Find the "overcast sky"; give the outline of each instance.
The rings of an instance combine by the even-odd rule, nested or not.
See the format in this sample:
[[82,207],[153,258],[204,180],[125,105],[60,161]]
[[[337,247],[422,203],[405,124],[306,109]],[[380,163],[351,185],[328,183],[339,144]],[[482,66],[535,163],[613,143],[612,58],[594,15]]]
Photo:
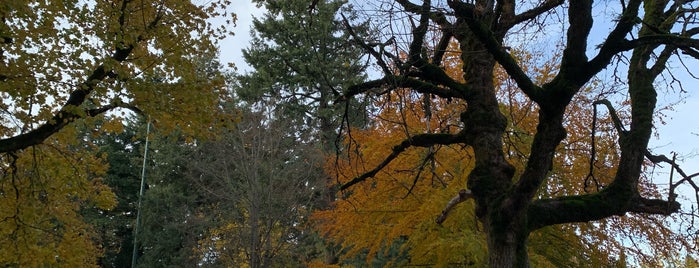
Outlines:
[[239,72],[250,71],[249,67],[244,61],[241,49],[249,47],[250,37],[250,31],[253,16],[259,17],[264,13],[264,9],[257,8],[250,0],[239,0],[234,2],[233,6],[228,8],[232,11],[236,13],[238,19],[234,30],[235,35],[224,40],[220,44],[220,56],[222,64],[226,65],[230,62],[234,63],[238,69]]

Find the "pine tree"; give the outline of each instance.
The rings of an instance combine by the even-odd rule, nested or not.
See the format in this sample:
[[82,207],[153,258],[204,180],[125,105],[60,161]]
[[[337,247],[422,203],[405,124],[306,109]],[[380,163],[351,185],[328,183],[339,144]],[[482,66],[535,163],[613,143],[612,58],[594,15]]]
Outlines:
[[[340,13],[351,18],[353,13],[349,7],[343,7],[343,1],[318,1],[314,6],[303,0],[264,1],[264,6],[268,12],[261,18],[254,19],[252,32],[253,37],[249,48],[243,51],[245,60],[254,68],[252,72],[236,76],[235,91],[238,96],[249,104],[268,103],[279,118],[293,121],[300,132],[309,135],[308,139],[320,140],[325,150],[330,151],[335,148],[333,143],[337,136],[337,129],[340,125],[342,107],[338,107],[333,105],[346,86],[365,80],[365,67],[361,49],[348,41],[349,37],[338,17]],[[365,37],[369,33],[365,23],[355,30]],[[350,105],[359,105],[356,101]]]

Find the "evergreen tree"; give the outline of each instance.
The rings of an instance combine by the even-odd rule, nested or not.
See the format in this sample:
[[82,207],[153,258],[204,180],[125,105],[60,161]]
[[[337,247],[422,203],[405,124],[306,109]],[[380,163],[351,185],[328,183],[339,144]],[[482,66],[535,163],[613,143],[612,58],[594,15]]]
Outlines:
[[171,133],[166,136],[154,135],[149,152],[149,164],[147,171],[148,190],[144,194],[141,209],[141,228],[138,235],[139,246],[141,253],[139,257],[137,267],[196,267],[199,263],[197,248],[199,240],[206,235],[207,229],[212,224],[210,216],[213,215],[206,194],[200,191],[198,186],[187,178],[189,157],[196,146],[188,141],[181,133]]
[[[297,139],[320,146],[324,153],[333,153],[338,150],[336,142],[341,125],[367,125],[367,99],[354,98],[341,105],[334,105],[347,87],[365,80],[366,61],[365,52],[356,44],[350,42],[350,35],[341,19],[341,15],[360,26],[353,28],[356,35],[369,38],[371,32],[366,22],[358,22],[352,7],[339,0],[308,1],[300,0],[283,1],[254,1],[265,6],[267,12],[263,17],[254,19],[250,48],[243,50],[245,60],[254,70],[248,73],[234,77],[233,89],[244,105],[270,113],[280,120],[290,122],[288,132],[297,134]],[[306,260],[318,258],[321,254],[325,255],[326,263],[336,263],[337,248],[325,242],[310,229],[301,231],[295,249],[297,258]],[[315,200],[314,208],[327,206],[334,197],[324,188],[323,198]],[[349,110],[362,112],[344,113]]]
[[[108,211],[94,207],[85,208],[80,212],[86,221],[91,224],[98,234],[104,254],[98,261],[101,267],[130,267],[133,245],[133,230],[136,217],[140,179],[141,163],[139,163],[143,153],[143,137],[138,137],[142,121],[130,121],[125,126],[123,131],[109,132],[96,136],[91,141],[94,145],[95,154],[104,156],[109,166],[105,178],[105,184],[111,188],[117,199],[117,205]],[[101,129],[109,123],[103,120],[98,120],[97,129]],[[92,138],[91,132],[82,130],[84,138]]]
[[[189,126],[170,126],[168,121],[156,120],[150,138],[155,139],[150,146],[146,169],[147,188],[153,188],[144,193],[142,205],[142,223],[138,236],[138,267],[157,267],[175,265],[195,266],[197,262],[195,249],[199,238],[206,230],[205,226],[209,223],[203,214],[193,213],[207,208],[208,203],[201,201],[204,195],[192,188],[185,176],[184,169],[188,161],[187,156],[194,148],[189,140],[214,138],[217,134],[211,130],[225,128],[228,123],[224,121],[212,123],[206,130],[199,129],[195,136],[183,130]],[[142,117],[125,122],[123,129],[104,131],[114,127],[114,121],[103,121],[91,132],[96,133],[106,132],[102,136],[91,135],[90,131],[83,131],[85,138],[96,136],[94,142],[97,146],[96,153],[106,155],[109,166],[105,183],[114,191],[118,202],[117,207],[109,211],[92,208],[83,210],[83,214],[100,234],[102,246],[106,253],[99,263],[104,267],[129,267],[132,263],[133,244],[140,189],[146,131],[146,120]],[[206,53],[195,61],[192,67],[197,78],[185,86],[195,89],[201,84],[216,83],[215,91],[223,92],[223,87],[218,87],[225,80],[215,53]],[[223,93],[218,106],[206,106],[210,113],[221,115],[221,118],[231,118],[232,114],[223,114],[220,104],[227,100]],[[165,87],[172,86],[158,76],[139,78],[155,86]]]
[[[348,6],[343,7],[344,1],[333,0],[327,1],[318,1],[314,6],[303,0],[292,0],[288,1],[263,1],[267,12],[262,18],[254,18],[250,48],[243,51],[245,60],[255,69],[251,73],[236,76],[234,88],[237,95],[250,105],[263,103],[272,104],[263,107],[271,108],[278,118],[294,122],[293,126],[308,139],[320,140],[325,151],[332,151],[335,147],[333,143],[337,136],[337,130],[341,123],[341,108],[333,105],[347,86],[365,80],[365,61],[361,49],[348,41],[350,36],[344,29],[343,23],[338,18],[340,13],[352,19],[354,14]],[[369,35],[366,23],[354,30],[363,36]],[[363,118],[360,113],[352,115],[351,122]],[[352,102],[351,106],[359,106],[359,102]]]

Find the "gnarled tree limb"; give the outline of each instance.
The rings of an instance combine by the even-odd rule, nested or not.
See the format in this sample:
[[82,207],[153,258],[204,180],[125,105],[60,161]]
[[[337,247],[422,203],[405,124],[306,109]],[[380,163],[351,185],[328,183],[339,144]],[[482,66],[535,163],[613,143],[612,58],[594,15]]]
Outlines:
[[516,82],[520,89],[528,96],[536,102],[540,102],[542,92],[541,88],[533,83],[533,82],[519,65],[509,52],[498,42],[493,33],[487,26],[482,24],[475,16],[473,6],[457,1],[448,1],[450,5],[459,15],[464,17],[470,29],[480,40],[496,60]]
[[[28,132],[4,139],[0,139],[0,152],[10,152],[20,150],[40,143],[73,121],[84,116],[77,112],[78,107],[83,104],[87,97],[98,83],[110,75],[110,71],[103,65],[99,65],[85,80],[78,88],[71,92],[68,99],[60,110],[49,120],[40,126]],[[116,50],[112,57],[113,60],[120,61],[124,61],[134,48],[134,46],[127,46],[127,47]],[[86,114],[91,116],[105,112],[110,109],[99,109]]]
[[473,196],[470,190],[463,189],[459,191],[457,195],[450,200],[447,204],[445,208],[437,218],[435,221],[438,224],[442,224],[446,219],[448,215],[455,206],[473,197]]
[[[347,90],[344,95],[337,99],[336,102],[345,101],[352,97],[374,89],[385,87],[386,88],[410,88],[418,92],[425,94],[433,94],[440,97],[447,98],[459,98],[463,99],[467,97],[463,91],[454,90],[448,87],[441,87],[437,85],[417,79],[405,76],[390,76],[390,75],[382,78],[351,86]],[[464,88],[466,92],[466,87],[462,85],[460,88]]]
[[369,178],[373,177],[396,158],[404,151],[410,147],[427,147],[435,145],[446,145],[458,143],[466,143],[465,137],[459,133],[455,134],[433,133],[435,134],[421,134],[413,136],[403,141],[398,145],[394,146],[391,153],[378,165],[373,169],[353,179],[346,183],[342,184],[339,188],[341,191],[346,189]]
[[558,224],[577,222],[584,222],[598,220],[617,215],[623,215],[628,212],[652,214],[667,215],[679,211],[680,207],[679,203],[675,201],[668,201],[656,199],[648,199],[637,196],[624,196],[613,190],[605,188],[602,192],[584,195],[574,196],[569,196],[553,199],[547,199],[537,200],[531,203],[528,210],[529,226],[530,231],[546,226]]

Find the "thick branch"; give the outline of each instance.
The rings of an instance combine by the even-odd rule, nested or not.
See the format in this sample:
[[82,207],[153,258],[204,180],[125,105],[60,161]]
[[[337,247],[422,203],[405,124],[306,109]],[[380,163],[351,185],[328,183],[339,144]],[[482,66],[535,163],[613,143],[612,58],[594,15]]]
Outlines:
[[570,25],[567,31],[567,35],[566,46],[563,52],[559,72],[551,82],[554,86],[549,88],[558,93],[563,93],[569,100],[580,87],[589,80],[592,76],[581,75],[585,70],[588,59],[586,54],[587,52],[587,44],[590,31],[593,23],[592,14],[592,0],[582,0],[580,1],[571,1],[568,13],[568,17]]
[[[429,94],[433,94],[440,97],[447,98],[458,98],[463,99],[467,97],[464,92],[446,87],[442,87],[414,78],[403,76],[385,76],[387,77],[350,86],[347,90],[344,95],[339,98],[336,102],[344,101],[356,95],[368,92],[370,90],[384,87],[393,88],[410,88],[420,93]],[[464,84],[459,87],[465,88]]]
[[[411,73],[408,75],[414,76],[420,79],[433,84],[442,86],[446,87],[445,91],[452,91],[461,96],[460,97],[454,96],[450,97],[454,97],[467,99],[470,92],[466,85],[455,80],[448,75],[443,69],[438,66],[434,64],[430,63],[423,59],[417,59],[414,66],[418,68],[419,72],[415,73]],[[420,91],[419,88],[414,88],[418,91]]]
[[699,51],[696,50],[688,47],[681,47],[682,53],[690,56],[696,59],[699,59]]
[[515,193],[516,198],[515,203],[522,204],[532,199],[546,178],[548,173],[551,169],[552,163],[556,148],[565,137],[566,132],[563,126],[563,115],[562,111],[557,114],[550,114],[543,110],[539,110],[539,122],[537,126],[537,131],[531,146],[531,152],[524,170],[519,181],[517,183]]
[[614,55],[622,51],[630,49],[620,49],[628,41],[624,39],[636,23],[641,0],[631,0],[615,27],[610,33],[602,46],[598,55],[588,62],[587,57],[587,41],[592,24],[591,9],[591,1],[577,1],[571,2],[569,13],[570,26],[567,33],[567,44],[563,56],[559,72],[551,81],[543,86],[546,100],[539,102],[542,109],[564,109],[567,104],[575,93],[596,74],[608,66]]
[[609,51],[612,53],[617,53],[630,50],[641,46],[652,45],[669,45],[679,47],[687,47],[697,49],[699,49],[699,40],[688,37],[678,35],[674,34],[657,34],[655,35],[647,35],[631,40],[625,40],[618,42],[614,48]]
[[339,187],[340,190],[344,190],[354,185],[374,176],[396,158],[404,151],[410,147],[427,147],[435,145],[446,145],[465,142],[463,135],[457,134],[448,134],[438,133],[436,134],[421,134],[413,136],[405,140],[398,145],[394,146],[392,152],[378,165],[373,169],[353,179]]
[[[0,139],[0,152],[10,152],[20,150],[40,143],[73,121],[83,116],[79,111],[78,107],[82,105],[87,97],[98,83],[110,75],[110,71],[106,69],[104,65],[99,65],[92,73],[77,89],[71,92],[67,101],[57,113],[49,120],[42,125],[28,132],[4,139]],[[117,49],[111,59],[118,61],[124,61],[134,48],[132,45],[125,48]]]
[[446,219],[448,215],[455,206],[471,198],[473,198],[473,196],[470,190],[463,189],[459,191],[457,195],[450,200],[447,204],[445,208],[437,218],[435,221],[438,224],[442,224]]
[[439,66],[441,63],[445,54],[449,44],[453,35],[446,29],[442,28],[441,30],[443,35],[441,36],[439,41],[435,49],[435,51],[432,60],[432,64]]
[[668,216],[675,212],[679,211],[680,207],[679,203],[675,201],[669,201],[658,199],[648,199],[639,197],[631,201],[633,205],[629,208],[628,212],[637,213],[650,214],[663,215]]
[[471,30],[485,46],[488,51],[515,81],[520,89],[533,100],[537,102],[541,101],[541,88],[533,83],[533,82],[515,60],[500,43],[490,29],[474,16],[473,6],[457,1],[448,1],[459,17],[463,17]]
[[120,101],[116,101],[116,102],[97,108],[93,109],[88,109],[84,111],[87,116],[94,117],[107,112],[114,109],[119,108],[123,108],[128,109],[137,114],[143,116],[144,112],[140,109],[132,104],[124,103]]
[[571,1],[568,14],[570,25],[567,34],[566,48],[563,53],[561,65],[561,73],[572,72],[569,74],[574,74],[580,66],[587,62],[587,58],[586,54],[588,37],[593,23],[592,14],[592,1],[588,0],[582,0],[578,1]]
[[606,189],[599,193],[553,199],[537,200],[531,204],[528,211],[529,229],[534,230],[545,226],[568,223],[579,222],[586,222],[598,220],[617,215],[621,216],[628,212],[651,214],[666,215],[676,212],[680,209],[680,203],[673,201],[667,201],[655,199],[648,199],[636,196],[623,195],[612,191],[606,191]]
[[602,45],[599,52],[587,65],[585,69],[588,70],[583,74],[578,74],[586,77],[590,77],[607,67],[607,66],[615,54],[629,49],[619,50],[619,47],[625,42],[625,38],[637,22],[638,18],[638,11],[642,2],[641,0],[630,0],[627,6],[614,29],[610,32],[605,41]]
[[538,6],[515,16],[512,21],[502,26],[507,29],[508,29],[520,23],[525,21],[530,20],[544,13],[549,11],[558,6],[559,6],[565,2],[562,0],[546,0]]
[[424,0],[420,11],[420,15],[419,24],[416,28],[412,30],[413,39],[409,47],[409,59],[412,65],[415,65],[421,58],[423,46],[424,39],[428,29],[429,22],[429,18],[430,0]]
[[667,63],[669,59],[674,53],[677,47],[669,45],[671,46],[665,46],[665,47],[657,57],[655,62],[651,68],[650,69],[651,74],[655,77],[657,77],[660,73],[664,71],[667,65]]
[[626,131],[621,120],[618,115],[615,108],[613,106],[609,100],[605,99],[601,99],[594,102],[593,101],[593,105],[604,105],[608,110],[613,124],[619,135],[623,135]]

